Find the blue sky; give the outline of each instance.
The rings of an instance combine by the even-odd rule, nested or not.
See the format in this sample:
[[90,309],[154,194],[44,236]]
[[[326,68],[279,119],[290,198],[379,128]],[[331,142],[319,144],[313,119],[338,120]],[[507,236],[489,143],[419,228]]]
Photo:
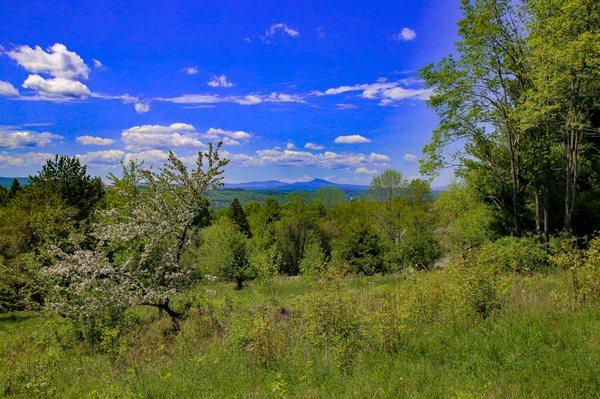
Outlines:
[[[56,153],[81,156],[92,174],[103,176],[119,170],[121,160],[143,159],[147,165],[161,164],[169,148],[188,161],[210,141],[224,140],[224,154],[232,160],[225,177],[230,182],[273,179],[298,180],[320,177],[340,182],[367,183],[373,175],[391,166],[410,176],[417,176],[420,151],[436,125],[436,115],[424,104],[429,93],[415,75],[419,68],[452,52],[459,12],[459,0],[409,0],[405,1],[323,2],[302,1],[126,2],[3,1],[0,5],[0,122],[0,176],[25,176],[36,172],[47,157]],[[450,176],[447,170],[433,184],[445,184]]]

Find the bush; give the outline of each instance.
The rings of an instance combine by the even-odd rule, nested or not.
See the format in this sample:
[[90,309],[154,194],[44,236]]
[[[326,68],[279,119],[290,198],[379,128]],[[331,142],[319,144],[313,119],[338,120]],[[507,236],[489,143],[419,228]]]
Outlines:
[[576,240],[569,238],[557,239],[554,244],[553,251],[552,262],[558,266],[571,271],[571,285],[573,292],[573,299],[574,303],[582,303],[600,300],[600,236],[589,241],[586,249],[576,249]]
[[243,288],[244,282],[255,278],[257,274],[249,260],[248,239],[229,218],[221,218],[213,225],[202,231],[202,235],[203,241],[201,251],[205,258],[203,261],[207,269],[204,271],[215,273],[228,280],[235,281],[237,285],[237,290]]
[[506,271],[511,271],[520,273],[536,271],[548,266],[549,256],[541,243],[535,237],[504,237],[494,242],[484,245],[477,253],[477,263],[488,265],[495,265]]
[[339,244],[337,255],[344,265],[345,270],[350,273],[355,274],[374,275],[372,274],[384,272],[384,264],[383,260],[384,254],[384,250],[381,238],[368,226],[362,225],[344,234]]
[[46,289],[43,279],[39,274],[40,266],[36,259],[35,255],[31,253],[27,253],[7,261],[0,257],[0,313],[12,311],[31,310],[40,308],[43,305]]
[[438,243],[433,236],[423,231],[417,231],[413,232],[407,232],[397,244],[391,246],[389,250],[385,255],[385,263],[387,271],[394,271],[411,267],[420,270],[429,269],[440,254]]
[[327,266],[324,251],[323,251],[319,240],[315,233],[311,231],[308,236],[304,251],[304,255],[300,263],[300,270],[302,275],[313,277],[320,276],[325,270]]

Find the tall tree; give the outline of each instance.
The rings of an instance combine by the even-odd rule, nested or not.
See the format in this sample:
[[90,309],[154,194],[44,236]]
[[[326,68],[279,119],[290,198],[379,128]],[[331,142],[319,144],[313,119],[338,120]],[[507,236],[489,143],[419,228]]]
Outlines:
[[252,235],[251,229],[245,213],[238,199],[234,198],[232,201],[228,210],[228,217],[237,225],[241,232],[245,234],[247,237],[251,237]]
[[87,166],[81,164],[79,158],[62,155],[56,155],[54,159],[48,159],[38,174],[34,176],[30,176],[30,185],[44,185],[50,187],[53,191],[57,192],[67,205],[74,207],[78,210],[78,219],[81,220],[87,218],[98,202],[102,199],[104,192],[104,186],[100,178],[96,177],[91,177],[87,172]]
[[582,166],[586,162],[581,157],[591,143],[592,138],[600,135],[598,119],[600,84],[600,4],[594,0],[528,0],[528,9],[531,14],[530,34],[528,44],[531,50],[532,78],[534,86],[527,104],[530,118],[561,143],[564,151],[564,230],[570,232],[573,227],[573,219],[577,202],[577,195]]
[[[462,0],[461,6],[464,17],[459,23],[459,33],[461,38],[456,45],[458,57],[448,56],[436,65],[431,64],[422,69],[422,74],[427,86],[435,90],[428,104],[440,115],[440,123],[433,133],[432,140],[424,149],[425,158],[420,165],[423,173],[434,174],[445,166],[456,166],[460,168],[477,169],[494,185],[494,190],[487,193],[487,197],[505,212],[511,221],[512,232],[519,235],[522,227],[523,193],[526,186],[523,174],[523,159],[522,146],[527,137],[514,120],[514,111],[529,83],[525,44],[526,30],[524,17],[520,9],[511,0]],[[451,143],[464,143],[463,149],[453,154],[449,160],[445,157],[445,150]]]

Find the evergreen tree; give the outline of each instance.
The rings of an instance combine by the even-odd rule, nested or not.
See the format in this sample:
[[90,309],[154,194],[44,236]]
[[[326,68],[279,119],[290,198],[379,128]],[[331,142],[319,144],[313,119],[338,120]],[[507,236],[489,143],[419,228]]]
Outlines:
[[20,182],[15,178],[12,183],[10,187],[8,195],[9,199],[11,199],[15,197],[18,192],[22,189]]
[[104,186],[100,178],[91,176],[87,174],[87,167],[81,164],[77,157],[62,156],[56,155],[54,159],[47,160],[41,171],[35,176],[30,177],[31,185],[47,185],[57,192],[66,204],[77,209],[79,220],[85,219],[104,195]]
[[252,233],[245,213],[238,199],[234,198],[230,205],[228,213],[229,218],[237,225],[241,232],[245,234],[247,237],[251,237]]

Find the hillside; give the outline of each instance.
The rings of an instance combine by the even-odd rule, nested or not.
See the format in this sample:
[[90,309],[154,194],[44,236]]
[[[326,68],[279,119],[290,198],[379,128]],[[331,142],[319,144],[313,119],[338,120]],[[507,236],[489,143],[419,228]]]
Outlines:
[[[15,178],[16,177],[0,177],[0,186],[3,186],[7,188],[10,187],[13,182]],[[21,185],[25,185],[28,184],[29,179],[26,177],[17,177],[16,179],[18,180]]]
[[284,278],[252,283],[246,290],[234,291],[232,283],[206,281],[178,301],[191,307],[178,335],[169,334],[169,322],[154,309],[139,307],[128,312],[126,332],[120,339],[108,328],[101,348],[93,349],[78,341],[66,320],[37,311],[0,315],[0,392],[10,397],[255,398],[539,398],[596,397],[600,389],[600,307],[572,307],[566,292],[570,275],[559,271],[531,276],[503,276],[504,295],[494,316],[484,319],[464,308],[465,280],[447,269],[404,276],[395,275],[351,278],[319,282],[303,279],[295,281]]

